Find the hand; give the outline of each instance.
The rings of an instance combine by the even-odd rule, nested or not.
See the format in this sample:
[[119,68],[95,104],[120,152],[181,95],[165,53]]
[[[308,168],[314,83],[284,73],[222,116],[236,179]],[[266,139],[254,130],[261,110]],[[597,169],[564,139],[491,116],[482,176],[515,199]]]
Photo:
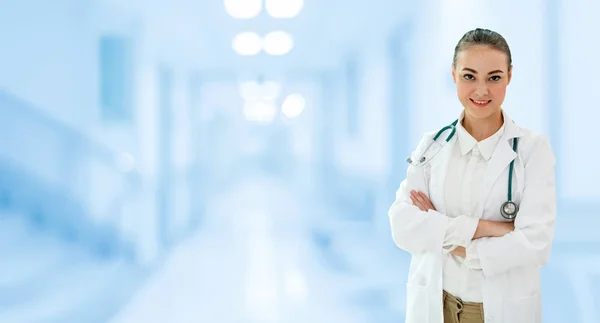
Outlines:
[[476,230],[473,239],[477,239],[483,237],[501,237],[505,235],[510,232],[514,231],[514,223],[512,222],[495,221],[485,220],[480,219]]
[[464,247],[460,246],[459,246],[449,253],[455,256],[461,257],[462,258],[466,258],[466,250]]
[[429,199],[425,194],[421,192],[417,192],[413,190],[413,191],[409,192],[411,193],[410,197],[414,205],[418,207],[421,210],[426,212],[431,209],[436,210],[432,203]]
[[515,227],[514,226],[514,222],[510,221],[511,222],[504,222],[500,221],[496,223],[496,229],[494,233],[496,234],[496,237],[501,237],[509,233],[510,232],[514,231]]

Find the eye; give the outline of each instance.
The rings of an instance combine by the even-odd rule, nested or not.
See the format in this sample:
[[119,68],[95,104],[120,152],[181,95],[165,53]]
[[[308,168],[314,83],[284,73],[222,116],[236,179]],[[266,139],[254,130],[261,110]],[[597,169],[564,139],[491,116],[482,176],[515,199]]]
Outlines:
[[463,78],[467,80],[474,80],[474,76],[471,74],[466,74],[462,76],[464,77]]
[[501,76],[497,75],[490,77],[490,80],[495,82],[500,80],[501,78]]

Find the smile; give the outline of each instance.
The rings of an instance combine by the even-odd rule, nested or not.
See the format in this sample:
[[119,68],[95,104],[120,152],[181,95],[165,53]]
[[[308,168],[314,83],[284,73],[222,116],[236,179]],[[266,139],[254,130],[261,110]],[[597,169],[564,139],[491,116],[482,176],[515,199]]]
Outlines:
[[492,100],[476,100],[470,99],[471,102],[475,105],[479,107],[484,107],[488,105],[491,101]]

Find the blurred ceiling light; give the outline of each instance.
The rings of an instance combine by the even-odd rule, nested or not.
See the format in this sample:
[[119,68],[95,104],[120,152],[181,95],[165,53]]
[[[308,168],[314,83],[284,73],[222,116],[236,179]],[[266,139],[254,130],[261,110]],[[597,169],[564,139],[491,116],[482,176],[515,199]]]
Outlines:
[[224,6],[227,13],[231,16],[235,18],[242,19],[248,19],[253,18],[259,15],[262,10],[262,0],[224,0]]
[[293,40],[291,35],[285,32],[281,31],[275,31],[269,33],[264,37],[263,42],[263,48],[266,53],[272,55],[284,55],[291,51],[294,45]]
[[303,7],[303,0],[265,0],[265,8],[269,15],[275,18],[290,18],[294,17],[299,14]]
[[274,119],[276,112],[275,105],[273,101],[265,100],[253,100],[249,101],[246,101],[243,108],[245,117],[248,121],[260,123],[270,123]]
[[258,54],[261,50],[261,37],[255,33],[251,32],[243,32],[236,35],[233,39],[232,44],[232,48],[240,55],[249,56]]
[[282,104],[282,112],[286,117],[290,118],[294,118],[300,115],[303,111],[305,107],[306,102],[303,96],[299,94],[289,94],[285,99]]
[[250,100],[266,99],[267,100],[274,100],[278,98],[281,92],[281,83],[274,81],[268,81],[261,83],[254,81],[248,81],[242,82],[239,86],[239,91],[242,98],[247,101]]

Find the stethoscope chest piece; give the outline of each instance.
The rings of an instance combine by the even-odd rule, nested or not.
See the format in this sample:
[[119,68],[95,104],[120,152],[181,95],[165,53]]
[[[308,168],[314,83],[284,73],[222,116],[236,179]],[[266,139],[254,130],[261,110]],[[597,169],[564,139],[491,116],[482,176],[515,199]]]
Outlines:
[[518,212],[518,208],[517,204],[511,201],[507,201],[502,204],[501,210],[500,210],[503,217],[507,219],[511,219],[511,220],[516,218]]

